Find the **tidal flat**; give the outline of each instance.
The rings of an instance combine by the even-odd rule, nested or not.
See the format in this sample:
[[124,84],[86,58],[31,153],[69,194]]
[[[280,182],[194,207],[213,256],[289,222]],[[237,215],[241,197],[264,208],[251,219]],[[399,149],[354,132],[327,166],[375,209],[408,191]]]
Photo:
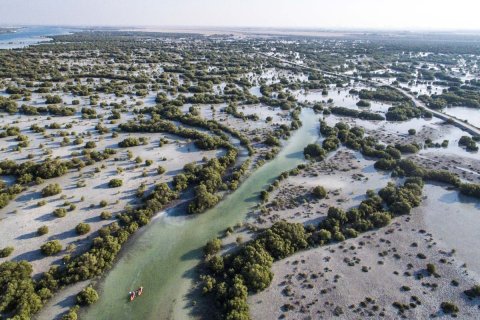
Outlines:
[[[0,293],[0,316],[49,319],[130,319],[137,316],[147,319],[282,319],[425,318],[452,315],[464,319],[478,319],[480,300],[480,259],[475,248],[480,236],[476,229],[480,200],[480,157],[478,153],[480,102],[479,68],[480,48],[476,42],[447,38],[442,49],[418,34],[388,42],[373,35],[332,33],[308,37],[292,34],[215,33],[83,30],[76,29],[54,33],[34,29],[52,41],[18,48],[0,50],[0,267],[0,285],[9,289]],[[130,303],[129,292],[143,286],[145,292]]]

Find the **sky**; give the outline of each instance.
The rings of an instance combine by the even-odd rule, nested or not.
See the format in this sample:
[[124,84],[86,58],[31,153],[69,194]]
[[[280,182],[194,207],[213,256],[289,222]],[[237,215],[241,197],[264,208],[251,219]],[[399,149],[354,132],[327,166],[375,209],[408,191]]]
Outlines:
[[328,29],[389,29],[412,30],[480,30],[480,0],[298,0],[0,0],[0,25],[52,25],[103,26],[189,26],[272,27],[313,28]]

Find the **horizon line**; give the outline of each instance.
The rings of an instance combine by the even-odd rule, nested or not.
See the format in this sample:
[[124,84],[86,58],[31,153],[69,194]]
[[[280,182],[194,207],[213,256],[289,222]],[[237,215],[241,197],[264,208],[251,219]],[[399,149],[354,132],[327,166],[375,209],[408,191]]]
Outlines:
[[232,26],[226,25],[183,25],[179,24],[165,25],[139,25],[95,24],[25,24],[0,24],[0,28],[40,27],[58,27],[81,28],[113,28],[118,29],[122,28],[126,29],[131,28],[137,29],[156,28],[180,28],[205,30],[206,29],[220,29],[237,30],[241,29],[262,30],[279,30],[302,31],[312,31],[345,32],[351,31],[352,32],[445,32],[452,33],[457,32],[478,33],[480,36],[480,29],[472,28],[419,28],[413,27],[397,28],[391,27],[387,28],[369,27],[348,27],[320,26],[316,27],[312,26],[265,26],[243,25]]

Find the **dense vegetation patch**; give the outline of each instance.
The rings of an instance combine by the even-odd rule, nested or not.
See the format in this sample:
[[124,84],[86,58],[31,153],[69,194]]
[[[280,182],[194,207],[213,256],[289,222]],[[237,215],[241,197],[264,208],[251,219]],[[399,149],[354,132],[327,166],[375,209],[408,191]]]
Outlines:
[[[362,202],[358,208],[351,209],[347,212],[334,207],[329,208],[327,218],[320,222],[317,226],[309,225],[305,227],[301,224],[281,221],[259,233],[255,239],[244,244],[233,253],[222,255],[217,254],[221,248],[221,244],[218,239],[207,243],[205,248],[204,273],[201,277],[203,284],[203,293],[209,295],[217,305],[223,319],[250,319],[247,301],[248,293],[254,293],[263,290],[269,286],[273,277],[271,267],[273,262],[289,256],[301,250],[338,241],[343,241],[347,238],[356,237],[359,233],[388,225],[393,217],[410,213],[411,208],[418,206],[421,200],[421,190],[424,183],[419,179],[407,179],[403,186],[388,185],[376,195],[371,190],[367,194],[368,198]],[[384,203],[389,210],[385,212]]]

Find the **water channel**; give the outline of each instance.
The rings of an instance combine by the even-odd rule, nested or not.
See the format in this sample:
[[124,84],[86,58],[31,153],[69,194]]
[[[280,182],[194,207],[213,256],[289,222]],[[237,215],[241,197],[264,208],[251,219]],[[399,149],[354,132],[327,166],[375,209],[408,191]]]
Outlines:
[[[277,157],[257,170],[233,193],[224,199],[220,204],[203,214],[188,218],[178,208],[160,214],[156,219],[129,242],[115,266],[106,276],[100,287],[101,293],[101,300],[89,309],[82,318],[89,319],[184,319],[189,317],[188,301],[184,298],[191,286],[195,268],[202,254],[202,246],[228,227],[244,220],[245,216],[257,203],[261,191],[282,172],[293,168],[303,162],[303,148],[318,139],[318,117],[310,110],[303,110],[301,117],[303,126],[293,134]],[[128,291],[144,286],[144,294],[133,302],[127,302]]]

